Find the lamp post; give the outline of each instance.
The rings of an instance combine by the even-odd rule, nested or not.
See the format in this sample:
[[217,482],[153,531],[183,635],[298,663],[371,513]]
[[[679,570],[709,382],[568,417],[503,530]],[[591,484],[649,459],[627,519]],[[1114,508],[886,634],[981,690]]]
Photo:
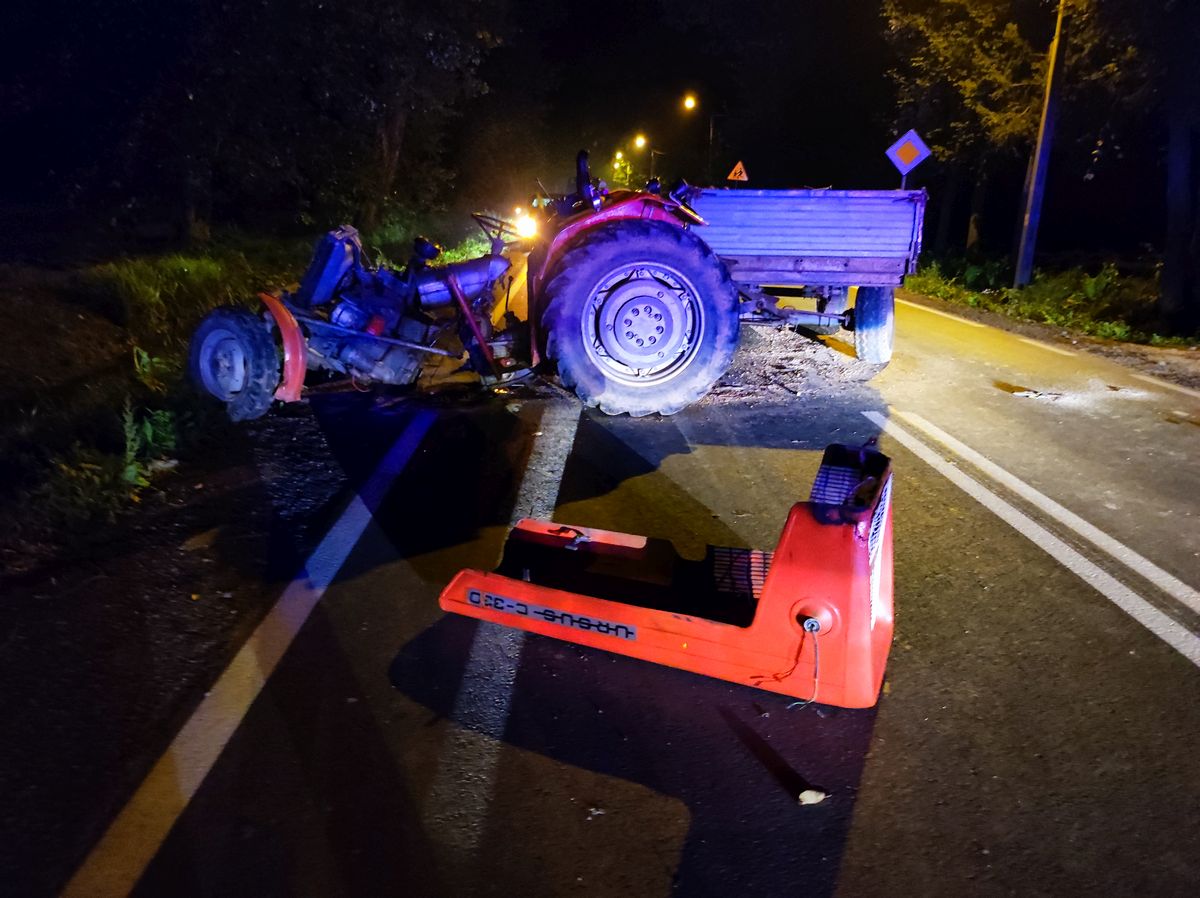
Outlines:
[[1040,125],[1035,149],[1030,161],[1022,204],[1022,229],[1019,241],[1014,286],[1018,288],[1027,286],[1032,278],[1034,256],[1051,147],[1057,117],[1059,72],[1062,64],[1063,48],[1065,43],[1064,24],[1065,2],[1060,0],[1054,37],[1048,55],[1047,76]]

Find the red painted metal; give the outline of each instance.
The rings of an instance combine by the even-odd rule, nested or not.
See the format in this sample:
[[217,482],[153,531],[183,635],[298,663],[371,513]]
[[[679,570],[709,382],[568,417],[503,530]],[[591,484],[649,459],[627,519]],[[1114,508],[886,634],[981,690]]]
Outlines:
[[275,394],[275,399],[287,402],[298,401],[301,397],[307,366],[307,350],[306,339],[295,318],[278,297],[260,291],[259,296],[275,320],[280,332],[284,350],[284,360],[282,381]]
[[[578,571],[579,582],[615,584],[622,576],[642,592],[662,565],[662,544],[634,535],[524,519],[511,532],[505,558],[550,557],[550,564],[504,574],[462,570],[441,593],[440,605],[444,610],[800,698],[851,708],[868,707],[877,702],[893,633],[893,574],[890,464],[884,459],[873,478],[863,476],[841,505],[804,501],[793,506],[773,556],[758,551],[711,549],[709,557],[739,557],[743,568],[767,572],[754,588],[752,617],[744,626],[686,612],[689,595],[679,595],[669,610],[563,589],[563,571]],[[528,556],[529,544],[541,556]]]
[[446,277],[447,284],[458,305],[463,316],[471,330],[473,335],[493,374],[499,376],[499,372],[494,355],[481,330],[473,314],[469,303],[454,273],[448,273]]
[[540,363],[539,321],[541,310],[541,296],[545,278],[570,242],[583,232],[602,223],[619,220],[642,219],[662,221],[681,226],[685,223],[706,224],[700,216],[673,200],[658,195],[629,190],[615,190],[608,194],[600,211],[585,210],[563,220],[535,264],[531,253],[527,277],[528,317],[534,366]]

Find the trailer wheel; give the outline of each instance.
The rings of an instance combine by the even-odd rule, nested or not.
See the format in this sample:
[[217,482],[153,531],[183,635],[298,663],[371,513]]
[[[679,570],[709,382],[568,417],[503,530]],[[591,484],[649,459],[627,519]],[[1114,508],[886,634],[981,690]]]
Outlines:
[[564,253],[544,291],[545,302],[542,320],[547,357],[556,363],[561,383],[575,392],[585,404],[611,414],[673,414],[703,396],[730,365],[739,337],[738,294],[724,265],[701,239],[681,227],[658,221],[624,220],[600,225],[586,232]]
[[279,356],[265,323],[245,309],[222,307],[212,311],[203,319],[191,338],[189,356],[189,372],[192,380],[198,387],[225,404],[230,418],[235,422],[261,417],[269,409],[280,380]]
[[892,358],[894,338],[894,289],[890,287],[859,287],[853,314],[855,351],[858,359],[869,363],[886,365]]

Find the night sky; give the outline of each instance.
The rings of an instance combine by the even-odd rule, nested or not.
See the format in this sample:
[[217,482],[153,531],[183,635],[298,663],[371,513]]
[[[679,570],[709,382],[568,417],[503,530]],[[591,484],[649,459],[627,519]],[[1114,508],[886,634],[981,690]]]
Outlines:
[[[755,187],[895,187],[899,178],[882,152],[908,124],[896,121],[891,49],[884,40],[879,0],[616,0],[586,5],[548,0],[507,0],[499,20],[503,43],[486,57],[480,72],[488,93],[462,103],[439,143],[446,178],[438,199],[456,208],[528,197],[539,177],[552,189],[564,187],[577,149],[590,149],[597,173],[640,132],[660,151],[659,173],[707,182],[710,121],[714,133],[712,170],[719,179],[742,159]],[[140,173],[115,163],[134,127],[143,126],[152,101],[186,59],[203,69],[205,49],[197,43],[213,15],[235,15],[248,7],[205,0],[48,0],[11,6],[4,13],[5,52],[0,55],[0,129],[5,134],[3,200],[44,205],[65,202],[95,208],[118,201]],[[1079,147],[1060,146],[1058,170],[1052,170],[1043,234],[1048,248],[1073,249],[1111,244],[1129,250],[1156,236],[1162,217],[1157,135],[1149,135],[1142,156],[1131,138],[1129,158],[1085,182]],[[1016,158],[995,176],[993,244],[1005,246],[1025,161]],[[909,184],[930,186],[935,213],[942,170],[936,159],[916,171]],[[271,68],[247,52],[241,63],[253,78],[271,79]],[[680,103],[686,91],[696,94],[700,106],[688,115]],[[321,34],[302,52],[321,55]],[[277,54],[290,52],[287,46],[263,48]]]

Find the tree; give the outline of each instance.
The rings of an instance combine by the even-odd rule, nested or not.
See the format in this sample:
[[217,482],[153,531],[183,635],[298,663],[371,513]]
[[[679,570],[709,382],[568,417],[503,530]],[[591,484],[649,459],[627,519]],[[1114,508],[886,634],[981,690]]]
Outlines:
[[[887,36],[900,62],[892,72],[898,87],[898,128],[918,127],[948,171],[937,242],[944,243],[949,209],[962,182],[969,176],[974,179],[967,247],[975,248],[989,178],[998,163],[1016,160],[1028,152],[1037,132],[1047,62],[1046,47],[1058,0],[884,0],[883,9]],[[1096,7],[1099,0],[1067,0],[1070,29],[1066,52],[1064,106],[1082,106],[1119,93],[1133,76],[1129,68],[1135,57],[1131,48],[1113,42],[1111,33],[1098,25]]]
[[246,208],[273,210],[291,217],[354,218],[361,227],[373,227],[399,192],[413,200],[428,199],[449,177],[438,161],[444,127],[463,100],[484,89],[477,75],[483,55],[497,44],[496,25],[502,11],[499,0],[380,0],[376,3],[333,6],[320,0],[272,0],[255,4],[207,0],[191,49],[144,108],[125,148],[128,171],[157,170],[160,189],[174,190],[189,216],[203,215],[215,206],[235,218]]

